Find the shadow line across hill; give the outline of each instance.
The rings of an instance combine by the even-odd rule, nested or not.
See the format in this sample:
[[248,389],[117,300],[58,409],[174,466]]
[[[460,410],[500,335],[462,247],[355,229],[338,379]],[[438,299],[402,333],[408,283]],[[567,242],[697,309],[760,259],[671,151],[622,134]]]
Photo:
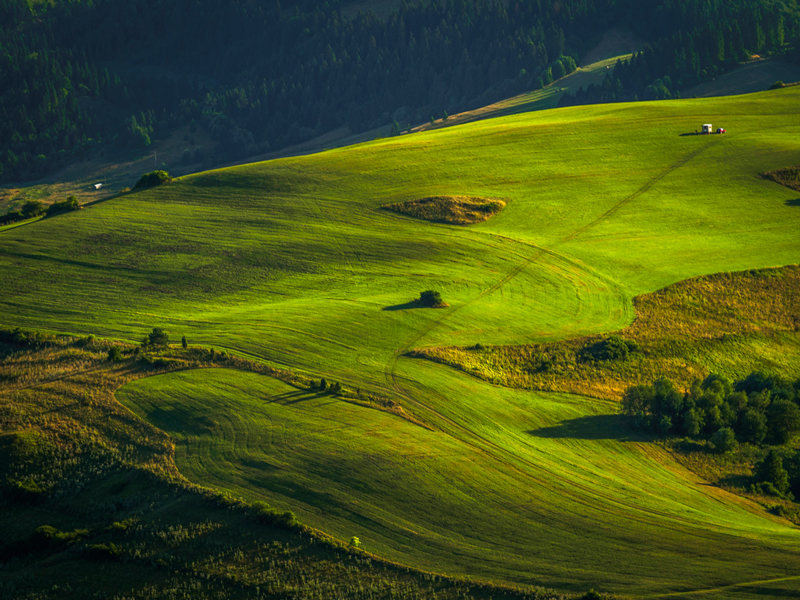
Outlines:
[[425,308],[428,306],[422,302],[418,299],[412,301],[397,305],[387,306],[382,309],[384,311],[392,311],[407,310],[421,308]]
[[527,431],[526,433],[535,437],[554,439],[563,438],[587,440],[647,441],[647,437],[631,432],[626,426],[622,415],[597,415],[582,417],[561,422],[556,425]]

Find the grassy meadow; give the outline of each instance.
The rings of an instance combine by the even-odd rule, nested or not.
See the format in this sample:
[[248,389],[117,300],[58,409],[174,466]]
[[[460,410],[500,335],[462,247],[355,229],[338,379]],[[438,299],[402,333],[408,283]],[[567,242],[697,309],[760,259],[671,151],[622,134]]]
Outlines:
[[[507,116],[320,153],[192,175],[155,189],[122,195],[84,209],[0,232],[1,324],[137,341],[155,325],[190,340],[363,391],[394,398],[421,426],[399,416],[297,389],[262,375],[222,369],[179,372],[135,381],[119,391],[118,400],[175,439],[178,470],[191,481],[295,511],[302,520],[343,540],[357,534],[367,549],[407,565],[495,581],[576,591],[589,589],[646,597],[708,590],[706,597],[775,597],[800,591],[798,530],[754,504],[705,483],[660,447],[620,429],[614,401],[551,393],[534,393],[497,387],[443,366],[403,357],[408,350],[427,347],[539,343],[620,330],[634,320],[633,298],[691,277],[799,263],[797,192],[758,177],[759,173],[797,164],[800,153],[800,87],[749,96],[583,107]],[[435,196],[501,198],[507,206],[486,222],[458,228],[393,214],[380,207]],[[427,289],[439,290],[449,309],[418,309],[413,301]],[[708,122],[728,130],[726,135],[688,136]]]

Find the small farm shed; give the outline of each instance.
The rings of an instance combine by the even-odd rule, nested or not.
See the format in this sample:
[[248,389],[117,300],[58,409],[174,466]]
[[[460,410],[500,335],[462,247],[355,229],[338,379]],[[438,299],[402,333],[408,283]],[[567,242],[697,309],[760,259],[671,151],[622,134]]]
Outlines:
[[706,124],[702,125],[702,133],[705,134],[709,134],[713,133],[713,125],[711,124]]
[[98,190],[103,187],[103,183],[95,183],[94,186],[95,190]]

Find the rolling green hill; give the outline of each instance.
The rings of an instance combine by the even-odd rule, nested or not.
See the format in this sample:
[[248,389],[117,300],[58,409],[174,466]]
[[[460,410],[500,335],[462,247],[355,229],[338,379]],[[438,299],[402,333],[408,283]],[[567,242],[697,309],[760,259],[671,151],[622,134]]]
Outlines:
[[[797,193],[757,177],[762,172],[798,163],[800,89],[791,88],[749,96],[555,110],[482,121],[318,154],[197,174],[151,190],[126,194],[78,211],[0,232],[0,269],[6,289],[0,301],[4,324],[137,340],[154,325],[197,342],[237,352],[355,389],[391,396],[424,425],[327,396],[305,393],[265,377],[228,370],[189,371],[149,378],[122,387],[118,399],[175,438],[177,467],[192,481],[295,510],[305,522],[344,539],[357,534],[368,549],[400,562],[452,574],[569,590],[600,590],[646,597],[709,590],[698,597],[776,597],[800,590],[796,528],[747,501],[708,485],[683,468],[662,448],[619,429],[614,403],[567,395],[521,392],[474,380],[452,369],[402,356],[410,349],[431,346],[541,342],[622,329],[633,320],[632,297],[697,275],[799,263]],[[503,199],[507,207],[484,223],[463,227],[428,223],[381,210],[381,206],[433,196],[465,196]],[[449,309],[418,309],[413,301],[428,288],[440,292]],[[729,130],[727,135],[687,136],[708,121]]]

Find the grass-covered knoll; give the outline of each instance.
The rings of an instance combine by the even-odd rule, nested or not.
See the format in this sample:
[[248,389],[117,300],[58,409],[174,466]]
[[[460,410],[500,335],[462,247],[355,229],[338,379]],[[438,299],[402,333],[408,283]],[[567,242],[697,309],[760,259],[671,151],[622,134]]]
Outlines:
[[800,191],[800,166],[794,166],[792,167],[787,167],[766,172],[761,175],[765,178],[785,186],[796,191]]
[[461,196],[436,196],[399,203],[391,204],[383,208],[388,210],[416,218],[437,223],[464,225],[477,223],[487,220],[504,208],[506,204],[504,201],[495,199],[476,198]]
[[[296,514],[342,540],[358,535],[365,547],[406,563],[501,581],[649,595],[785,577],[797,571],[797,531],[762,508],[706,485],[646,438],[621,440],[615,402],[495,387],[442,365],[402,357],[410,348],[538,343],[618,331],[634,321],[633,299],[693,276],[799,263],[797,193],[759,178],[758,173],[795,163],[800,146],[800,89],[795,87],[754,96],[544,111],[388,139],[330,152],[199,174],[0,233],[1,315],[8,324],[139,341],[152,327],[242,356],[254,356],[310,379],[341,383],[348,390],[392,399],[424,427],[394,415],[307,390],[291,400],[268,401],[283,392],[257,374],[222,371],[154,377],[125,388],[119,397],[175,435],[180,471],[194,482],[229,489]],[[378,209],[390,203],[450,194],[514,200],[491,219],[464,228],[437,225]],[[451,307],[432,311],[408,304],[424,290],[437,290]],[[730,129],[726,136],[681,136],[708,121]]]
[[736,380],[756,369],[791,377],[800,376],[800,267],[791,267],[718,274],[691,279],[634,299],[636,316],[632,325],[615,333],[583,337],[563,341],[524,345],[428,348],[412,351],[411,355],[444,363],[491,382],[517,388],[578,393],[603,398],[620,398],[627,387],[651,382],[664,375],[685,391],[695,379],[703,379],[712,371]]
[[[548,599],[553,593],[517,590],[448,579],[387,563],[370,553],[347,548],[261,502],[249,505],[237,499],[191,485],[178,474],[173,461],[174,444],[164,433],[138,419],[114,400],[113,391],[125,382],[176,369],[230,364],[230,360],[205,349],[167,350],[153,358],[162,361],[158,367],[130,346],[94,339],[16,334],[0,344],[0,506],[4,518],[0,543],[0,595],[5,599],[81,599],[98,595],[139,600],[172,597],[215,600],[289,597],[298,599],[327,598]],[[297,390],[262,374],[248,374],[256,379]],[[108,350],[120,349],[122,361],[109,362]],[[198,431],[215,423],[193,423]]]

